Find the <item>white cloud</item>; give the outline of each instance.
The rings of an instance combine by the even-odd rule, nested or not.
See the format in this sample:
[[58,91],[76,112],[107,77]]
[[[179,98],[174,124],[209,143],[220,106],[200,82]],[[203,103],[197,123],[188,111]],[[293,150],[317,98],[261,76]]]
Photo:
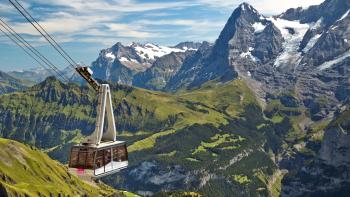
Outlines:
[[[65,37],[64,41],[70,41],[75,37],[76,41],[81,40],[85,41],[92,40],[104,42],[110,38],[114,38],[116,43],[121,38],[140,39],[161,37],[165,35],[145,31],[146,27],[134,24],[125,24],[119,19],[133,13],[143,13],[141,12],[153,13],[155,17],[157,13],[150,11],[161,10],[165,14],[167,9],[177,9],[187,7],[194,4],[181,1],[173,2],[161,2],[157,3],[141,2],[134,0],[99,0],[57,0],[53,1],[41,0],[29,0],[25,2],[20,1],[22,5],[27,8],[47,31],[55,37]],[[23,20],[18,21],[19,14],[8,4],[0,4],[0,11],[6,10],[11,14],[6,18],[9,23],[18,33],[36,36],[40,35],[30,24]],[[95,37],[95,39],[86,38],[80,39],[79,35]],[[41,6],[30,7],[35,3]],[[41,44],[40,40],[34,44]],[[164,14],[157,16],[159,17],[165,16]],[[58,7],[56,10],[51,7]]]
[[141,12],[155,10],[159,10],[179,8],[187,7],[191,6],[195,4],[184,1],[170,2],[145,3],[132,0],[109,0],[111,1],[103,0],[98,1],[94,0],[60,0],[52,1],[48,2],[47,0],[32,0],[32,1],[50,5],[58,5],[67,7],[76,10],[80,12],[103,11],[113,11],[118,13],[135,12]]
[[[243,1],[239,0],[196,0],[188,1],[184,0],[176,1],[151,2],[136,0],[38,0],[21,1],[21,2],[34,16],[46,30],[56,38],[60,42],[95,42],[112,44],[118,41],[153,40],[168,38],[187,39],[199,39],[213,41],[217,38],[219,31],[223,28],[227,18],[223,18],[219,20],[203,16],[196,16],[189,19],[183,19],[186,17],[169,11],[191,7],[190,9],[196,10],[198,6],[219,11],[226,10],[224,15],[229,14]],[[277,14],[291,7],[306,6],[319,3],[323,0],[284,0],[283,2],[279,0],[246,0],[258,10],[263,13],[270,13]],[[7,20],[19,33],[23,34],[36,44],[41,44],[45,43],[38,32],[29,24],[23,20],[18,20],[21,16],[8,4],[0,3],[0,12],[5,14]],[[177,31],[161,27],[164,26],[171,26],[178,27]],[[34,3],[40,6],[31,7]],[[137,17],[133,18],[136,13]],[[127,22],[123,21],[127,18]]]
[[195,20],[177,19],[170,19],[166,20],[141,20],[136,22],[136,24],[147,25],[159,25],[182,26],[187,26],[197,28],[210,28],[223,27],[224,23],[222,22],[206,20]]
[[6,13],[11,12],[11,6],[7,4],[1,3],[0,4],[0,12],[2,13]]

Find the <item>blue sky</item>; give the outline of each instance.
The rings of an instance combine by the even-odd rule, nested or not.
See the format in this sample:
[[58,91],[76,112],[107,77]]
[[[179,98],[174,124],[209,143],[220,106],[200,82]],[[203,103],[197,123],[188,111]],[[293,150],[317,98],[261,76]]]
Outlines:
[[[142,43],[150,42],[158,44],[171,46],[183,41],[215,41],[231,13],[244,0],[25,0],[17,0],[29,10],[29,11],[62,46],[76,61],[89,64],[97,57],[100,50],[109,47],[117,42],[128,44],[134,41]],[[8,22],[15,30],[23,35],[28,41],[34,45],[53,62],[61,68],[67,65],[33,28],[15,10],[8,1],[0,1],[0,17]],[[36,63],[0,33],[0,70],[4,71],[25,69],[39,67]],[[263,14],[268,15],[278,14],[292,7],[307,6],[321,3],[324,0],[245,0]]]

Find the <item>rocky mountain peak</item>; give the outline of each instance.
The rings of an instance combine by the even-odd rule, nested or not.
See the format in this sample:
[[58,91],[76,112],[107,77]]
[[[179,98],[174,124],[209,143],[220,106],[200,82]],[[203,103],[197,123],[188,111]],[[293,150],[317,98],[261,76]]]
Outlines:
[[239,10],[243,13],[248,13],[252,12],[254,13],[258,13],[256,9],[248,3],[244,2],[240,4],[237,8]]
[[32,87],[32,88],[36,89],[40,88],[38,89],[44,89],[52,87],[53,88],[58,89],[66,86],[67,85],[63,83],[54,76],[50,76],[45,79],[45,80],[38,84]]
[[200,42],[196,42],[186,41],[187,42],[182,42],[174,46],[174,48],[177,48],[185,50],[191,49],[196,50],[202,46],[200,45],[204,44]]
[[119,48],[123,48],[124,46],[121,42],[117,42],[116,44],[111,47],[111,49],[117,50]]
[[[222,46],[221,45],[226,43],[226,44],[234,37],[235,37],[246,34],[253,34],[259,32],[261,32],[265,27],[267,22],[264,16],[263,16],[254,8],[250,5],[246,3],[242,3],[234,10],[232,14],[221,33],[218,40],[216,44],[219,44],[220,48]],[[243,42],[247,40],[242,40]]]
[[279,17],[287,20],[298,20],[302,23],[311,23],[316,22],[321,19],[322,19],[324,23],[328,26],[332,25],[332,24],[343,16],[350,8],[350,0],[327,0],[322,3],[323,4],[318,5],[314,5],[304,9],[302,7],[289,9],[285,12],[280,15]]

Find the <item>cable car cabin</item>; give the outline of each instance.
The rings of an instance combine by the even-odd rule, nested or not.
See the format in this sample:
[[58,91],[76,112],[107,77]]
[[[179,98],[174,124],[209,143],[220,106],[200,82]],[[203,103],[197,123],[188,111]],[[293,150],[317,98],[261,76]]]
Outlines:
[[128,166],[128,155],[127,148],[125,142],[121,141],[117,141],[113,142],[104,142],[97,146],[87,145],[76,145],[72,147],[69,162],[69,171],[79,177],[88,179],[93,178],[98,178],[115,173]]

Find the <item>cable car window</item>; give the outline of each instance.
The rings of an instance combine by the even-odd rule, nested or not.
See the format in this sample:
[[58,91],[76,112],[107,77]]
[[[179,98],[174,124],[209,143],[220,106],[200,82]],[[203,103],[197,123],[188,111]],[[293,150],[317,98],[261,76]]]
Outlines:
[[93,149],[89,149],[87,153],[86,165],[86,169],[93,169],[94,167],[94,161],[95,151]]
[[104,159],[103,154],[104,156],[103,152],[104,154],[103,150],[98,150],[95,162],[96,167],[95,168],[95,169],[100,168],[104,166]]
[[127,159],[126,146],[124,145],[125,146],[121,146],[115,147],[113,149],[113,161],[118,162],[126,161]]
[[78,157],[79,152],[79,148],[72,148],[71,154],[70,157],[70,161],[69,166],[74,168],[77,167]]
[[113,161],[115,162],[119,162],[120,160],[118,151],[118,147],[114,147],[113,150]]
[[104,155],[105,153],[105,165],[109,165],[107,164],[111,163],[112,160],[111,149],[107,149],[103,150],[105,151]]
[[85,152],[79,152],[77,166],[81,168],[85,168],[86,164],[87,154],[87,152],[83,151]]
[[121,161],[125,161],[126,159],[126,154],[125,147],[124,146],[120,146],[119,148],[118,146],[118,153]]

